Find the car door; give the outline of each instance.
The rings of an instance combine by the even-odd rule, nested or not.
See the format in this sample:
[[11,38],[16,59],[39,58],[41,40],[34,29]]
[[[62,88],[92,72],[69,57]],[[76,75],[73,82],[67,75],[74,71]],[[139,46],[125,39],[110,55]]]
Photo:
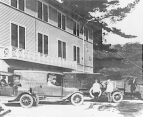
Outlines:
[[0,92],[1,96],[12,96],[13,94],[13,87],[7,86],[1,86],[0,89],[1,91]]
[[[55,74],[51,74],[49,75],[48,76],[47,81],[47,85],[45,86],[43,86],[43,90],[46,96],[53,97],[62,97],[62,76],[60,75]],[[53,79],[54,78],[56,78],[56,82],[58,82],[54,85],[48,85],[49,79],[48,81],[49,77]]]

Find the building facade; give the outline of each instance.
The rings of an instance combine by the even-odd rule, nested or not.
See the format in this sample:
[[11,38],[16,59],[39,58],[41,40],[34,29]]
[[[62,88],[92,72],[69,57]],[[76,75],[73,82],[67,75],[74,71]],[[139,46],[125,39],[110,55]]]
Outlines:
[[60,72],[71,72],[75,71],[80,72],[93,72],[93,38],[94,27],[91,28],[87,23],[83,26],[83,19],[78,15],[73,13],[68,9],[64,8],[57,2],[53,0],[0,0],[0,71],[5,71],[12,72],[17,69],[27,70],[55,71]]

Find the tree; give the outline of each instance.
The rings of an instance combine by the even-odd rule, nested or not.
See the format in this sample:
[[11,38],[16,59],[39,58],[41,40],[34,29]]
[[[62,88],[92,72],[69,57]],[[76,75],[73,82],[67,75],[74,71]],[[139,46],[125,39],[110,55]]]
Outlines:
[[128,43],[124,45],[123,46],[119,44],[115,45],[114,46],[113,48],[117,50],[118,50],[117,54],[124,58],[120,63],[121,64],[116,64],[113,66],[107,66],[109,67],[104,66],[104,68],[100,69],[99,72],[104,73],[110,76],[111,74],[115,74],[119,76],[124,76],[128,75],[137,77],[139,82],[141,83],[142,79],[142,45],[138,43]]
[[106,35],[111,32],[125,38],[134,38],[138,36],[127,34],[125,34],[125,33],[120,30],[122,29],[118,29],[115,27],[110,27],[108,22],[107,24],[106,20],[108,19],[112,22],[110,23],[117,23],[118,21],[122,21],[127,15],[127,14],[132,12],[132,11],[139,2],[141,0],[135,0],[131,3],[128,3],[128,5],[123,7],[121,7],[120,2],[120,0],[86,0],[57,0],[60,1],[63,5],[64,6],[68,8],[70,8],[74,11],[73,12],[80,14],[80,16],[81,16],[87,20],[87,22],[97,23],[101,24],[99,25],[106,31],[103,34],[103,36]]

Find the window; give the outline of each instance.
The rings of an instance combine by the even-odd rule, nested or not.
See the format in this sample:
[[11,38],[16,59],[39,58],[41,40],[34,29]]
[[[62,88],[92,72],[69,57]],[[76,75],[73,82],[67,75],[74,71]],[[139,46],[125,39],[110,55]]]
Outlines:
[[38,33],[38,52],[42,53],[43,52],[42,43],[42,34]]
[[47,22],[48,22],[48,6],[44,4],[41,3],[43,2],[38,1],[38,18]]
[[11,43],[13,47],[16,47],[20,48],[25,49],[25,28],[21,26],[19,26],[15,24],[12,23],[11,26]]
[[42,3],[38,1],[38,18],[41,19],[42,19]]
[[48,9],[47,5],[43,4],[43,11],[44,21],[48,22]]
[[15,7],[16,9],[17,7],[17,0],[11,0],[11,6]]
[[58,27],[63,29],[64,31],[65,29],[65,16],[58,12]]
[[44,54],[48,54],[48,36],[44,35]]
[[65,17],[66,16],[62,15],[62,29],[65,30]]
[[59,40],[58,41],[58,57],[60,57],[66,59],[66,43]]
[[18,26],[14,24],[11,24],[11,39],[12,43],[11,41],[12,46],[17,47],[18,47]]
[[61,28],[61,13],[58,12],[58,27]]
[[73,34],[79,36],[79,24],[73,21]]
[[84,27],[84,32],[85,38],[88,42],[88,29]]
[[24,7],[25,9],[24,4],[24,0],[11,0],[11,6],[12,6],[22,11],[24,11]]
[[38,33],[38,52],[45,54],[48,54],[48,36]]
[[76,35],[76,22],[73,22],[73,34]]
[[19,48],[21,48],[25,49],[25,28],[20,26],[19,27]]
[[79,36],[79,24],[77,22],[77,36]]
[[19,9],[23,11],[24,11],[24,0],[19,0]]
[[73,60],[76,61],[78,62],[76,63],[80,63],[80,48],[75,46],[73,46]]

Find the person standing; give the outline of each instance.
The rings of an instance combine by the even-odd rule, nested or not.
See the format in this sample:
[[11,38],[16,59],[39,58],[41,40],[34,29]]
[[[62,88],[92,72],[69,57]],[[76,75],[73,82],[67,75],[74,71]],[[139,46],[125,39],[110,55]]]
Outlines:
[[97,79],[96,78],[95,82],[92,87],[93,94],[95,99],[98,99],[100,97],[101,93],[101,89],[100,84],[99,84]]
[[113,101],[112,100],[112,98],[111,93],[112,93],[114,88],[113,85],[113,84],[110,80],[109,78],[107,81],[107,87],[105,91],[107,93],[108,101],[109,102]]
[[136,89],[137,83],[136,82],[136,78],[132,78],[134,79],[132,80],[131,81],[130,87],[131,93],[132,98],[134,98],[134,93]]

